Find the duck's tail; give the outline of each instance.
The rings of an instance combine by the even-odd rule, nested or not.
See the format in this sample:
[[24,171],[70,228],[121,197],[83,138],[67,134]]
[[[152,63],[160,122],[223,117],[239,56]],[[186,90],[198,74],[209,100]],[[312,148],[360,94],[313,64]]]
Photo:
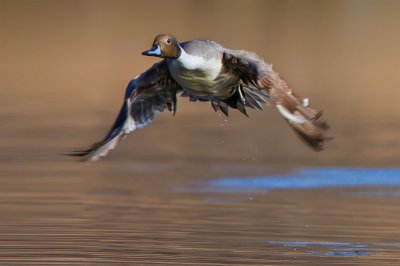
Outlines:
[[322,111],[315,110],[309,107],[309,101],[307,98],[301,99],[294,94],[291,90],[286,87],[286,84],[279,84],[283,86],[272,86],[270,93],[271,100],[275,105],[278,111],[300,137],[315,150],[318,151],[322,150],[326,141],[334,138],[328,134],[329,126],[327,122],[322,117]]
[[309,99],[301,99],[291,92],[283,80],[279,80],[279,82],[266,84],[262,84],[265,90],[256,89],[251,86],[240,86],[234,95],[224,101],[212,100],[211,104],[215,111],[221,110],[228,117],[228,107],[238,110],[248,117],[246,107],[262,110],[262,104],[273,103],[279,112],[299,136],[302,140],[316,151],[322,150],[326,141],[332,139],[332,136],[328,134],[329,127],[328,123],[322,118],[322,111],[317,111],[309,107]]

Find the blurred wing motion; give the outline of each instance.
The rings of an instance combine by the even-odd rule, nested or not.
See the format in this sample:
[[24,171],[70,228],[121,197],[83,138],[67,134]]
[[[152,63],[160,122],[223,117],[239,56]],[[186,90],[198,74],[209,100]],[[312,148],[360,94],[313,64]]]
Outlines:
[[244,51],[229,51],[224,54],[223,60],[229,71],[233,71],[239,74],[242,83],[238,91],[239,95],[235,101],[237,109],[246,114],[245,106],[253,108],[260,109],[260,104],[266,100],[272,102],[283,117],[301,138],[315,150],[318,151],[323,149],[324,142],[333,138],[327,135],[329,127],[326,121],[321,118],[322,112],[319,112],[309,107],[308,99],[300,99],[289,89],[287,85],[272,68],[272,65],[267,64],[260,58],[252,53]]
[[142,128],[151,123],[156,112],[163,112],[166,108],[175,114],[176,110],[176,95],[180,88],[178,84],[170,77],[165,61],[161,61],[153,66],[145,72],[132,80],[127,87],[123,104],[117,117],[113,125],[105,138],[101,141],[92,145],[89,149],[73,153],[74,156],[82,156],[87,160],[94,161],[104,156],[119,143],[124,136],[138,128]]

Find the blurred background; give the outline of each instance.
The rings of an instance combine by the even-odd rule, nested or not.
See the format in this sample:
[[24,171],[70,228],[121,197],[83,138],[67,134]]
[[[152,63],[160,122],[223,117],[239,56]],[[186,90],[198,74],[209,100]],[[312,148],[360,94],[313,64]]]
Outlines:
[[[100,1],[58,1],[0,0],[0,247],[0,263],[42,264],[49,262],[67,265],[125,263],[144,264],[245,265],[324,263],[357,262],[358,256],[367,255],[362,261],[375,265],[377,258],[396,265],[399,252],[399,223],[398,189],[377,198],[368,193],[361,198],[356,196],[381,183],[348,191],[340,186],[333,189],[299,190],[288,185],[283,191],[264,188],[261,193],[254,187],[225,194],[226,191],[192,190],[191,186],[219,178],[282,175],[305,168],[332,169],[340,168],[395,169],[399,166],[400,98],[400,2],[387,0],[319,1],[315,0],[233,1]],[[119,110],[127,83],[158,60],[142,56],[141,52],[150,47],[154,36],[160,33],[171,33],[182,41],[193,39],[212,39],[229,48],[253,51],[271,63],[298,95],[310,98],[311,106],[323,110],[335,136],[323,152],[315,153],[300,141],[271,106],[261,112],[249,111],[250,119],[232,110],[229,120],[214,112],[209,103],[190,103],[184,98],[179,100],[176,117],[167,112],[157,116],[152,125],[134,132],[106,158],[95,163],[84,163],[62,155],[87,146],[103,137]],[[330,250],[330,242],[347,244],[370,241],[369,249],[388,247],[385,252],[370,252],[353,245],[350,254]],[[304,249],[286,247],[289,240],[318,242],[318,250],[311,244]],[[368,177],[384,180],[392,174],[379,171]],[[398,188],[396,171],[389,186]],[[348,178],[363,178],[356,174]],[[307,225],[317,228],[311,232]]]

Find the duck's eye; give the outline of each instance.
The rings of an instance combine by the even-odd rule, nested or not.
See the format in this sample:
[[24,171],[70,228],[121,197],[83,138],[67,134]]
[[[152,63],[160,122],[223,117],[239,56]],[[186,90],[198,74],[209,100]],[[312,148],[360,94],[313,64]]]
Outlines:
[[171,39],[169,38],[165,41],[169,44],[171,44]]

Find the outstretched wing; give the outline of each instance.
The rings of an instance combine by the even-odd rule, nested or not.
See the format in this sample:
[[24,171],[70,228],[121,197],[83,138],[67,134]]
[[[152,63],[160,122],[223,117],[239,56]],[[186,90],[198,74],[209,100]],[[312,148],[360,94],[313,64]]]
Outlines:
[[138,128],[142,128],[151,123],[156,112],[163,112],[166,108],[175,114],[176,110],[176,93],[181,90],[178,84],[170,77],[165,60],[153,65],[153,66],[145,72],[132,80],[127,86],[123,104],[117,117],[112,127],[103,140],[94,144],[88,149],[71,154],[84,157],[87,160],[94,161],[104,156],[119,143],[124,136]]
[[[267,100],[273,103],[279,112],[300,137],[308,143],[314,150],[318,151],[322,149],[325,141],[331,139],[327,132],[329,127],[326,121],[321,118],[322,112],[310,108],[308,99],[301,99],[295,95],[287,85],[284,80],[280,78],[279,74],[272,69],[272,65],[265,63],[263,59],[252,53],[244,51],[228,51],[224,53],[223,61],[228,70],[237,73],[240,77],[242,84],[238,91],[240,97],[238,97],[238,107],[242,107],[247,106],[258,109],[263,100]],[[263,97],[263,93],[268,95],[268,98]]]

